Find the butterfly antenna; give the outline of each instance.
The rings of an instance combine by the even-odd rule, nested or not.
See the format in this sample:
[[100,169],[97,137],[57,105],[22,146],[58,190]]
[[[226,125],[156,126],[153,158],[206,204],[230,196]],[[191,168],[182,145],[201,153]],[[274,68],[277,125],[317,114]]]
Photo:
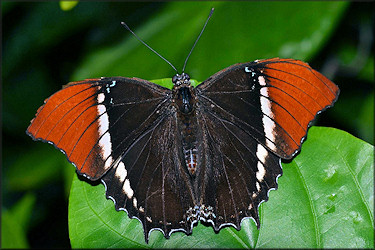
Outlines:
[[192,52],[201,36],[203,32],[204,31],[207,24],[213,13],[214,9],[215,8],[212,8],[208,17],[200,33],[195,42],[186,59],[183,67],[182,72],[184,72],[187,62]]
[[166,59],[153,49],[141,39],[131,30],[125,22],[121,22],[121,26],[122,25],[129,31],[142,43],[148,48],[161,58],[166,62],[178,73],[178,72],[174,66]]

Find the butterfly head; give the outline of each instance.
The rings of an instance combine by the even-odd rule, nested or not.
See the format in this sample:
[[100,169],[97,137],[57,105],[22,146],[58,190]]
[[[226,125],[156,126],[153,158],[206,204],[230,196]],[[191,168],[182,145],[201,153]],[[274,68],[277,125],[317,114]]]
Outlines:
[[172,90],[173,94],[173,101],[178,109],[184,114],[189,114],[193,111],[194,107],[195,99],[195,94],[193,86],[191,84],[189,75],[185,73],[180,74],[176,74],[172,79],[174,86]]
[[179,86],[183,85],[188,86],[190,85],[190,76],[188,74],[184,73],[180,74],[177,74],[173,76],[172,81],[175,86]]

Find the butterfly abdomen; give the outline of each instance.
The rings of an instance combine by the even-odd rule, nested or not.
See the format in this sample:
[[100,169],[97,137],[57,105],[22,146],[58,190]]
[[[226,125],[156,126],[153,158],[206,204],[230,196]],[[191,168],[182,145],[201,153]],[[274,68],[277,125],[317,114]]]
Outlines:
[[197,118],[194,112],[188,114],[180,113],[177,115],[178,119],[180,131],[180,136],[182,148],[183,156],[184,154],[185,163],[190,175],[194,176],[197,169],[199,160],[198,153],[198,136],[197,132],[198,130],[197,126],[198,126]]
[[184,148],[183,151],[184,149],[185,162],[189,172],[192,175],[194,175],[196,171],[197,163],[197,149],[194,147],[189,149]]
[[197,119],[195,109],[194,107],[196,102],[195,98],[194,89],[187,85],[188,86],[177,86],[174,88],[175,104],[177,107],[177,117],[179,125],[180,131],[180,135],[183,156],[185,161],[185,165],[188,171],[191,176],[195,176],[196,171],[198,166],[199,159],[198,152],[198,139],[197,130],[199,132]]

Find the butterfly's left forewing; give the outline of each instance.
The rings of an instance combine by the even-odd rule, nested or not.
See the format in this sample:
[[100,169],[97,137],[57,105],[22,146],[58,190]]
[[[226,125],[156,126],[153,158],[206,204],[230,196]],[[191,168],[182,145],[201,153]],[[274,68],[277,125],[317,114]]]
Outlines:
[[[93,180],[99,179],[111,166],[118,156],[141,132],[143,128],[153,123],[158,115],[157,111],[167,106],[168,90],[143,80],[118,77],[114,78],[90,79],[84,81],[71,83],[47,99],[42,107],[38,111],[27,130],[28,134],[35,140],[47,141],[65,153],[67,157],[76,167],[79,173],[84,175]],[[120,143],[116,140],[124,136],[128,138]]]
[[26,132],[35,139],[49,142],[59,148],[76,167],[78,173],[92,180],[101,180],[106,187],[106,195],[114,201],[117,210],[126,210],[130,218],[138,218],[143,224],[146,241],[151,230],[156,228],[161,229],[168,238],[172,231],[182,230],[190,234],[192,226],[185,221],[185,212],[188,208],[193,206],[191,189],[187,186],[187,176],[181,164],[180,141],[176,140],[177,128],[176,112],[171,105],[171,91],[147,81],[134,78],[113,77],[109,78],[93,79],[69,84],[46,100]]

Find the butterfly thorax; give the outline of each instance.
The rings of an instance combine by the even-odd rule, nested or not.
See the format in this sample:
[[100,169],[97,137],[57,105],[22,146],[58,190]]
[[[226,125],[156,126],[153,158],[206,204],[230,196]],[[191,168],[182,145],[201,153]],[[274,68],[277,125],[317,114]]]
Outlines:
[[174,85],[172,90],[173,94],[173,101],[179,111],[185,114],[189,114],[193,111],[195,99],[193,87],[191,86],[189,74],[183,73],[181,75],[177,74],[172,78],[172,81]]
[[197,128],[198,124],[197,118],[195,110],[196,100],[195,91],[190,82],[190,78],[185,72],[180,75],[178,74],[174,76],[172,80],[174,84],[173,91],[172,89],[173,97],[173,103],[177,110],[177,117],[179,125],[180,131],[180,137],[182,144],[182,153],[184,157],[186,166],[191,176],[195,176],[196,169],[199,161],[198,152],[198,137],[197,132],[199,129]]

